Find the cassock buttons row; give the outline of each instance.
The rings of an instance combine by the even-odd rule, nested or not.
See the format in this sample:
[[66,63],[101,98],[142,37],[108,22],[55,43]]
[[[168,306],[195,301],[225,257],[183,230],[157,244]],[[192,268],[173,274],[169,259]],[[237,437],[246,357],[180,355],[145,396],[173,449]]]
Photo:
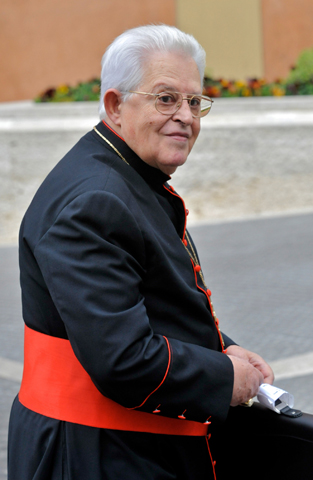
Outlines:
[[[185,415],[184,415],[187,410],[186,408],[181,415],[178,415],[178,418],[183,420],[187,420],[186,419]],[[160,403],[152,413],[156,414],[161,412],[160,408],[161,404]],[[208,417],[208,418],[204,423],[205,425],[209,425],[212,423],[208,420],[212,417]]]

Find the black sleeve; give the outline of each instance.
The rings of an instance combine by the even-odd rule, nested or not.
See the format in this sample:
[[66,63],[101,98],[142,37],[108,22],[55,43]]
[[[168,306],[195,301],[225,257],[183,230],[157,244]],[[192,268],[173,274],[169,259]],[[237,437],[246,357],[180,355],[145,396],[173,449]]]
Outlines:
[[237,343],[235,342],[229,337],[224,333],[222,331],[222,336],[225,344],[225,348],[227,348],[232,345],[237,345]]

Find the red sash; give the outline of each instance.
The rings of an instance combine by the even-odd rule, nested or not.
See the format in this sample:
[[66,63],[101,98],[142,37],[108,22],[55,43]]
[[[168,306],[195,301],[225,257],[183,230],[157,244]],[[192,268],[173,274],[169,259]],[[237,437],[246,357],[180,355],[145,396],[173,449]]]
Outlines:
[[180,419],[167,418],[156,414],[127,409],[101,394],[77,359],[68,340],[57,338],[34,331],[26,326],[25,331],[24,364],[23,378],[19,395],[20,402],[28,409],[48,417],[60,420],[93,427],[129,431],[146,432],[160,434],[196,436],[207,436],[208,424]]

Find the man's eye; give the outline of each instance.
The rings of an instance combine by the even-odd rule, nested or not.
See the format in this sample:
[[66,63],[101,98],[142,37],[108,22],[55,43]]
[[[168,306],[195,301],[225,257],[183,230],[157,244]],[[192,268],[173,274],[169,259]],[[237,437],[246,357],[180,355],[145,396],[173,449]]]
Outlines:
[[158,99],[162,104],[172,104],[176,103],[176,97],[170,94],[163,94],[159,96]]
[[193,107],[199,107],[201,103],[201,98],[199,97],[193,97],[190,101],[190,106]]

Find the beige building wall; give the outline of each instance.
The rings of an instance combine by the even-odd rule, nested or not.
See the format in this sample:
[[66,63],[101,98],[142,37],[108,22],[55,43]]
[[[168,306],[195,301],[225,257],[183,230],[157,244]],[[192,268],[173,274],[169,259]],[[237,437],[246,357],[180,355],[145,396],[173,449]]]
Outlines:
[[248,77],[262,77],[264,73],[263,64],[262,29],[262,19],[261,0],[176,0],[176,23],[179,28],[194,35],[207,52],[207,73],[215,77],[225,77],[229,79],[244,79]]
[[302,50],[309,48],[313,48],[313,0],[262,0],[263,22],[264,56],[264,67],[266,79],[270,81],[279,78],[286,78],[289,72],[291,67],[295,65],[297,59]]
[[33,98],[47,88],[66,83],[75,84],[79,81],[85,81],[100,75],[100,61],[105,49],[114,38],[126,29],[143,24],[160,22],[175,25],[175,0],[37,0],[0,0],[0,101],[9,101]]
[[174,25],[195,36],[207,52],[207,74],[215,78],[242,79],[249,77],[265,77],[268,81],[286,77],[302,49],[313,47],[313,0],[139,0],[0,0],[0,101],[13,101],[33,98],[46,89],[63,84],[74,84],[100,75],[100,59],[105,49],[116,36],[128,28],[149,23],[165,23]]

